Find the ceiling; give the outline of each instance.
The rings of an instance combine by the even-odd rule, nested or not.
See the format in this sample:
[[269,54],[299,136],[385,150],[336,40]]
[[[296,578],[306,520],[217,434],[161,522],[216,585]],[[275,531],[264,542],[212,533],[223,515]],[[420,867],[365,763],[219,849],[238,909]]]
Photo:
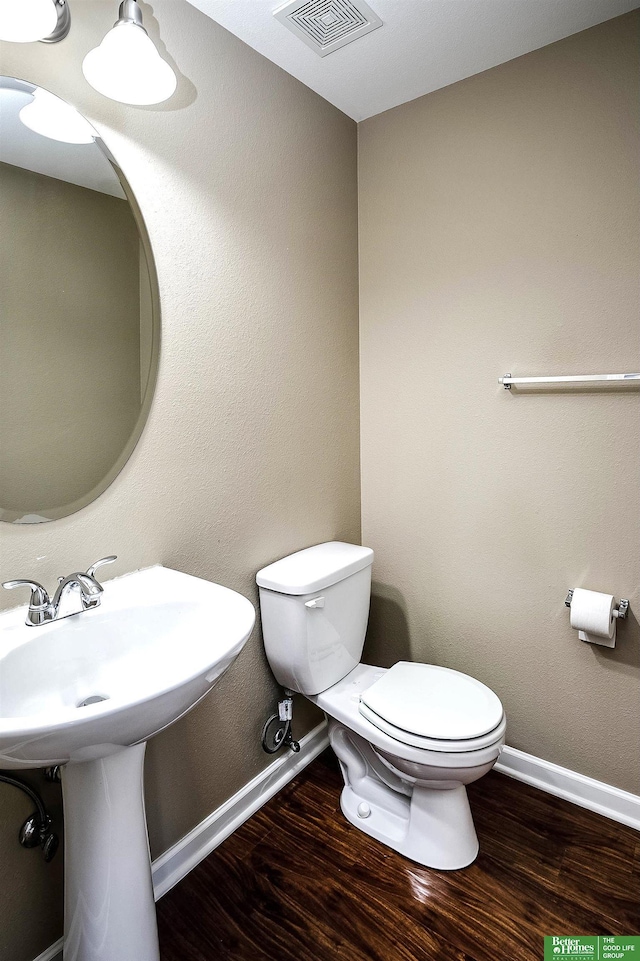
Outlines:
[[370,6],[383,22],[383,26],[322,58],[273,17],[273,10],[281,5],[280,0],[189,0],[197,8],[358,122],[364,119],[639,7],[639,0],[368,0]]

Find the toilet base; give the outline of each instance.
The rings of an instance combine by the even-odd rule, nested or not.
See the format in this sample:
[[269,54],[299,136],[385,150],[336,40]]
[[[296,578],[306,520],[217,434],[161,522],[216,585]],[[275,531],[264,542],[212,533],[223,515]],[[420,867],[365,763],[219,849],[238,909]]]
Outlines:
[[424,866],[439,870],[457,870],[468,866],[477,858],[479,846],[470,811],[465,787],[461,785],[454,789],[441,791],[416,787],[405,816],[386,810],[381,806],[368,804],[371,813],[365,819],[358,814],[358,807],[364,801],[346,784],[341,794],[340,804],[343,814],[352,825],[411,860]]
[[470,865],[477,857],[479,846],[465,787],[461,784],[444,788],[428,787],[420,783],[411,783],[395,773],[386,766],[367,741],[330,718],[329,730],[330,742],[339,760],[345,782],[340,801],[343,814],[352,825],[411,860],[425,866],[439,870],[457,870]]

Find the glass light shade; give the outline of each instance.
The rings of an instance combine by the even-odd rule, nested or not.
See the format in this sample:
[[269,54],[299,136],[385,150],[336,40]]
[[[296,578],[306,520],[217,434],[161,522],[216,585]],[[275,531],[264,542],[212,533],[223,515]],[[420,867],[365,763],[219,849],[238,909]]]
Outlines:
[[48,36],[57,28],[57,13],[54,0],[0,0],[0,40],[16,42],[33,42],[38,41]]
[[177,79],[170,65],[162,59],[144,29],[131,21],[115,24],[98,47],[90,51],[84,59],[82,67],[85,78],[94,89],[111,99],[127,104],[144,105],[159,103],[169,98],[176,89]]
[[38,88],[34,93],[34,99],[19,111],[19,118],[24,125],[35,132],[51,139],[63,142],[77,144],[88,144],[93,142],[96,133],[88,122],[74,108],[46,90]]

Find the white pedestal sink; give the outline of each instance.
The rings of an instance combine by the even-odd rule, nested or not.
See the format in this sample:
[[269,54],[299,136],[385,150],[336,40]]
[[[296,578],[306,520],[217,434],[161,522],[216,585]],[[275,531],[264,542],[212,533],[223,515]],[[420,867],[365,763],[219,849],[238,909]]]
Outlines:
[[[65,817],[65,928],[64,961],[158,961],[159,955],[144,806],[142,774],[146,740],[185,714],[211,689],[235,659],[251,633],[256,615],[249,600],[226,588],[161,566],[105,582],[101,607],[41,626],[26,627],[23,608],[0,615],[0,768],[13,770],[64,764],[62,779]],[[103,699],[83,706],[88,698]]]

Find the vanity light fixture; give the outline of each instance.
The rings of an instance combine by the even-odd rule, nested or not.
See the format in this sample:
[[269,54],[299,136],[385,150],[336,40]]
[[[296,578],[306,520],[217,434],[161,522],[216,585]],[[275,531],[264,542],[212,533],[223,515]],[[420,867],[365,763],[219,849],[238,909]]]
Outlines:
[[123,0],[119,9],[119,19],[105,37],[100,45],[89,52],[85,58],[82,67],[85,78],[94,89],[111,99],[124,103],[136,105],[148,105],[162,102],[169,98],[176,89],[177,79],[170,65],[161,58],[154,44],[143,27],[142,12],[137,0]]
[[0,0],[0,40],[15,42],[31,42],[40,41],[54,43],[66,38],[70,28],[70,14],[67,0]]
[[87,120],[79,114],[77,110],[56,96],[41,88],[37,88],[34,93],[32,101],[24,106],[19,113],[19,118],[24,125],[36,133],[54,140],[74,144],[92,144],[97,134]]

